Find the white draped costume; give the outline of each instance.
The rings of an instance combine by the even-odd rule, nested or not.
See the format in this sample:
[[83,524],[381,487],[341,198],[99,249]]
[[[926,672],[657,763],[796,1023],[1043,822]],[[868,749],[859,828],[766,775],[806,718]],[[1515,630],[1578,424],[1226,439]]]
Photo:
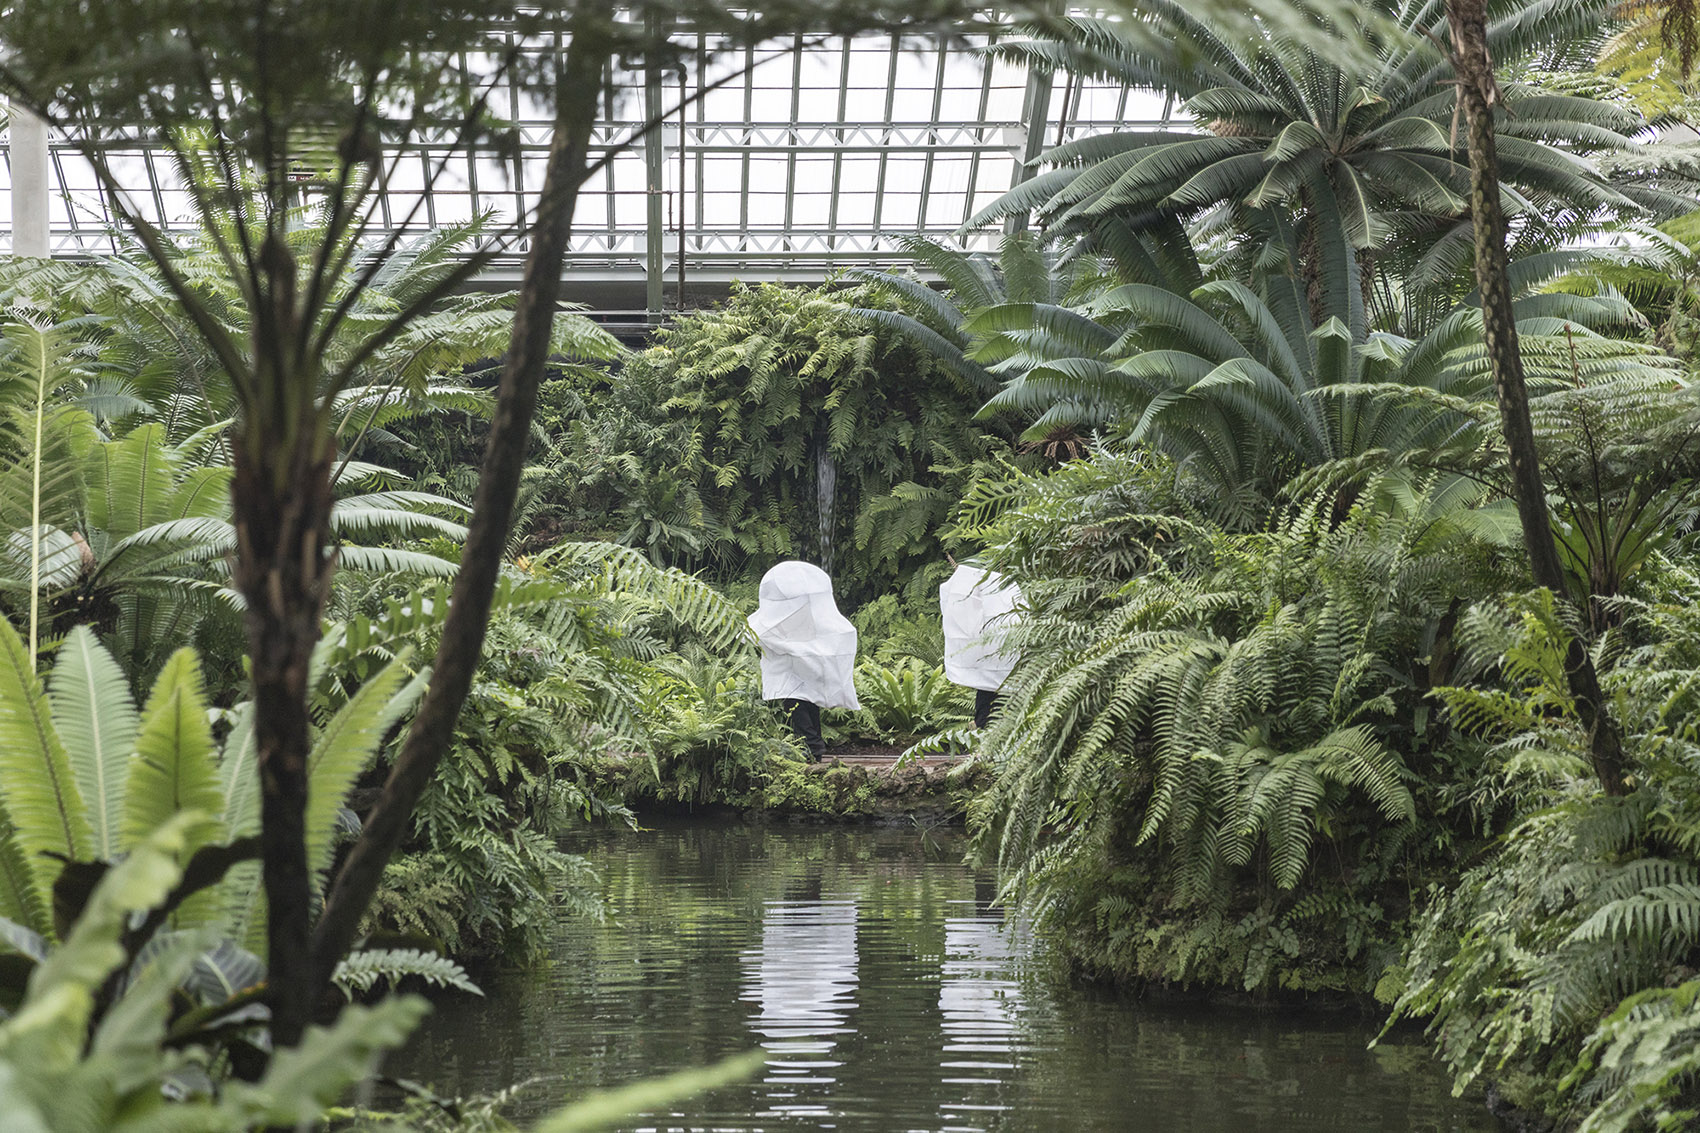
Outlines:
[[955,684],[984,691],[997,692],[1018,661],[1016,653],[1009,651],[1005,640],[1021,598],[1019,587],[999,573],[961,564],[939,589],[945,649],[944,666],[948,679]]
[[761,646],[762,695],[765,700],[794,699],[809,701],[823,708],[859,709],[853,678],[857,644],[856,628],[836,609],[830,577],[818,567],[801,561],[784,561],[771,568],[760,581],[758,610],[747,619]]

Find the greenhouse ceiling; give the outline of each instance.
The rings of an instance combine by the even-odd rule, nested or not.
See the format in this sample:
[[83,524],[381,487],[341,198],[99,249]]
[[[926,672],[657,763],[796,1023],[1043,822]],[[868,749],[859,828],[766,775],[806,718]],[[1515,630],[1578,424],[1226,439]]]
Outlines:
[[[725,53],[709,36],[694,37],[695,65],[647,85],[643,70],[614,72],[607,116],[595,129],[595,148],[619,151],[585,188],[564,273],[569,297],[605,310],[660,311],[720,296],[733,279],[815,282],[838,268],[905,263],[904,238],[918,234],[950,240],[969,217],[1027,175],[1030,161],[1048,147],[1089,133],[1168,123],[1173,108],[1159,96],[1072,75],[1032,72],[991,52],[998,30],[944,39],[891,36],[830,37]],[[383,231],[421,232],[489,212],[506,221],[533,208],[552,127],[546,110],[519,91],[497,88],[492,103],[519,127],[519,150],[508,157],[430,137],[410,146],[384,186],[377,215]],[[67,143],[50,149],[50,247],[58,258],[111,254],[120,240],[91,170]],[[140,145],[108,151],[148,219],[184,233],[193,229],[191,202],[163,151]],[[514,248],[480,282],[490,288],[515,284],[523,248]],[[658,145],[632,142],[642,123],[664,114]],[[995,248],[997,232],[984,231],[960,237],[969,248]],[[10,198],[10,147],[3,193]]]

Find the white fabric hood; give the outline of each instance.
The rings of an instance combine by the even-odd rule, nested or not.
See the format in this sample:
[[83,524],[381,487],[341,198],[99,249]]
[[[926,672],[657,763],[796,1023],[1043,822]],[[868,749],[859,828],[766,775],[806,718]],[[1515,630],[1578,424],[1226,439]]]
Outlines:
[[857,644],[856,628],[836,609],[830,577],[818,567],[801,561],[786,561],[773,566],[760,581],[758,610],[747,619],[760,644],[764,700],[795,699],[810,701],[824,708],[859,709],[853,678]]
[[944,666],[948,679],[957,685],[994,692],[1000,689],[1019,658],[1006,650],[1007,631],[1013,622],[1022,597],[1018,586],[999,573],[961,564],[939,590],[945,648]]

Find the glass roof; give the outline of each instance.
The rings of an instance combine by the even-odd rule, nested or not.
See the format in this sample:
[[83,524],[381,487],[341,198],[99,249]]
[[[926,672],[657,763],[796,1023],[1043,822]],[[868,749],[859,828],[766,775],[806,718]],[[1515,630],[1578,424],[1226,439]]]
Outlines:
[[[665,111],[658,184],[642,141],[618,154],[584,187],[566,267],[569,279],[643,284],[659,257],[670,307],[678,302],[676,249],[683,238],[687,289],[742,278],[818,279],[837,267],[904,262],[901,237],[918,233],[945,239],[1015,182],[1024,160],[1061,141],[1118,128],[1145,128],[1171,120],[1171,107],[1162,96],[1065,74],[1030,77],[1023,66],[986,51],[998,38],[996,29],[948,39],[884,36],[834,37],[725,52],[707,36],[682,39],[691,66],[664,75],[659,103],[646,96],[643,71],[615,71],[609,116],[597,125],[594,145],[603,152],[630,141],[643,120]],[[385,185],[376,215],[381,228],[422,231],[491,210],[505,222],[534,206],[550,138],[547,112],[522,92],[498,87],[491,104],[520,126],[520,150],[511,160],[429,136],[410,146]],[[115,250],[113,226],[92,172],[68,145],[54,144],[51,162],[59,191],[51,206],[51,246],[56,256],[95,256]],[[164,152],[109,149],[113,165],[149,219],[177,231],[191,228],[191,206]],[[519,250],[495,266],[490,284],[517,277]],[[995,249],[998,232],[982,231],[962,238],[969,248]],[[653,232],[649,207],[653,187],[659,208]],[[0,232],[0,250],[10,243],[10,229]]]

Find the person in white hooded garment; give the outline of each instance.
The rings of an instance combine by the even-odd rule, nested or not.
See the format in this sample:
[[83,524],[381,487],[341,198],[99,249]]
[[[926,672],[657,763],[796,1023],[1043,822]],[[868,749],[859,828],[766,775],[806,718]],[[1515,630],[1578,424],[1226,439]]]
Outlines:
[[997,694],[1018,660],[1006,639],[1022,596],[1018,586],[1000,573],[962,563],[940,587],[940,601],[945,648],[944,667],[949,681],[976,690],[975,720],[978,727],[986,727],[998,698]]
[[859,709],[853,677],[857,643],[856,628],[836,609],[830,577],[818,566],[793,560],[776,564],[760,580],[758,609],[747,619],[760,644],[763,699],[783,701],[789,709],[793,728],[805,741],[813,759],[819,760],[825,748],[820,729],[820,709],[833,707]]

